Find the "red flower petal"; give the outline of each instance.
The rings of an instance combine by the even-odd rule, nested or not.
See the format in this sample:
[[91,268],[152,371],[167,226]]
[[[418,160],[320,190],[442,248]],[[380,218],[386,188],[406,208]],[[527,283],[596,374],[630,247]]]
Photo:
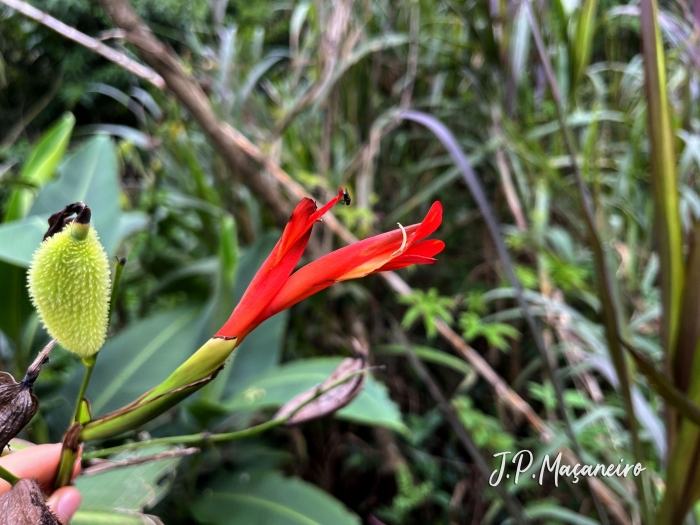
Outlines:
[[440,201],[434,202],[424,220],[420,224],[415,234],[414,241],[420,241],[435,232],[440,225],[442,220],[442,206]]
[[408,266],[420,264],[435,264],[438,259],[416,255],[409,255],[407,256],[401,256],[388,263],[373,273],[377,273],[387,271],[391,271],[401,269]]
[[436,230],[440,223],[442,215],[442,208],[439,202],[435,202],[423,222],[405,228],[405,245],[403,231],[399,229],[369,238],[339,249],[312,262],[292,274],[279,291],[245,333],[247,333],[266,319],[339,281],[362,277],[371,273],[401,268],[413,264],[432,264],[435,260],[430,258],[444,249],[444,242],[437,240],[419,241]]
[[270,254],[256,274],[229,319],[215,335],[229,337],[240,336],[246,329],[260,314],[279,291],[296,266],[308,243],[313,225],[322,215],[343,198],[343,191],[339,190],[338,196],[318,210],[315,202],[311,199],[305,198],[296,206],[282,235]]

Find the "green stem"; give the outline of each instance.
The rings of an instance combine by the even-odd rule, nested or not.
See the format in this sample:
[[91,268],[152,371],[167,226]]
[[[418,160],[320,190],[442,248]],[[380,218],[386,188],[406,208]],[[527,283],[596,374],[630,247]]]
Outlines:
[[62,488],[71,484],[74,469],[77,458],[77,453],[65,447],[62,448],[59,465],[54,483],[54,489]]
[[0,478],[4,480],[14,486],[14,485],[21,479],[16,476],[4,468],[5,467],[0,466]]
[[86,453],[82,456],[84,460],[96,459],[127,451],[135,450],[152,446],[163,445],[186,444],[194,444],[206,442],[223,442],[236,440],[255,436],[275,427],[282,425],[287,421],[289,417],[274,419],[266,422],[243,430],[226,433],[212,434],[205,432],[195,434],[179,436],[173,436],[129,443],[123,445],[107,448]]
[[369,369],[366,368],[349,373],[333,383],[322,389],[318,389],[312,397],[297,407],[285,417],[274,419],[247,429],[227,433],[213,434],[206,432],[188,435],[166,437],[130,443],[86,453],[82,456],[84,460],[99,458],[122,452],[158,445],[181,444],[192,444],[204,442],[221,442],[237,440],[258,435],[270,429],[283,425],[303,408],[325,394],[359,375],[367,373]]
[[86,368],[82,383],[77,397],[72,423],[78,422],[78,417],[80,412],[80,408],[88,386],[96,361],[96,354],[87,358],[83,358],[83,362]]

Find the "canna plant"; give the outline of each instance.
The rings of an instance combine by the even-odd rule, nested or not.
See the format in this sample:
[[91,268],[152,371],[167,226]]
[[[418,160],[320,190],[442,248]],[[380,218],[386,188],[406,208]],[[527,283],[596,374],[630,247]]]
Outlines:
[[[49,334],[60,341],[66,340],[65,348],[81,356],[86,370],[76,403],[72,424],[64,436],[62,457],[55,483],[56,488],[69,484],[80,444],[89,440],[106,439],[135,429],[158,416],[214,379],[234,350],[248,334],[265,320],[335,283],[418,264],[434,264],[436,255],[445,248],[442,240],[426,239],[441,225],[442,204],[435,202],[422,222],[372,237],[334,251],[294,271],[309,241],[313,225],[336,204],[351,204],[347,191],[339,190],[337,196],[319,209],[312,199],[305,198],[296,206],[282,235],[257,273],[228,320],[211,338],[164,381],[142,396],[118,410],[95,419],[91,418],[89,401],[84,397],[101,346],[105,338],[110,307],[109,282],[106,256],[90,223],[91,209],[83,203],[74,203],[53,215],[44,241],[36,252],[29,273],[29,289],[34,304]],[[260,425],[259,431],[284,423],[291,424],[322,416],[340,408],[358,394],[364,383],[358,376],[365,373],[366,350],[362,358],[342,363],[322,386],[294,400],[267,424]],[[118,262],[112,287],[112,301],[116,295],[124,261]],[[168,438],[170,443],[179,442],[177,438]]]

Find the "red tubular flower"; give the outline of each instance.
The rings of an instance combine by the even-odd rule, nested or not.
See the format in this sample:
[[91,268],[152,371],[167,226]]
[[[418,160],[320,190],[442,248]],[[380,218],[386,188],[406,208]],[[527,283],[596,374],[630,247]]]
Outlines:
[[342,190],[335,199],[315,213],[306,212],[297,214],[301,207],[315,210],[315,205],[308,199],[304,199],[297,208],[281,239],[248,288],[229,320],[216,335],[229,337],[238,336],[238,342],[263,321],[337,282],[362,277],[374,273],[399,269],[416,264],[435,264],[434,256],[444,249],[444,242],[435,239],[423,240],[438,228],[442,219],[442,208],[440,202],[434,202],[423,222],[372,237],[337,250],[310,263],[291,275],[308,241],[311,224],[342,198]]
[[229,319],[214,337],[230,337],[239,336],[260,314],[279,291],[295,268],[308,243],[313,224],[332,207],[345,198],[342,188],[335,198],[318,210],[315,202],[311,199],[305,198],[296,206],[282,235],[270,254],[252,280]]
[[421,223],[366,239],[333,252],[311,263],[292,274],[309,240],[312,225],[335,204],[342,200],[347,203],[348,199],[341,189],[336,197],[319,210],[311,199],[303,199],[295,209],[280,239],[255,276],[229,319],[216,335],[210,339],[171,374],[167,379],[126,407],[85,424],[80,434],[80,440],[103,439],[133,429],[157,416],[209,382],[221,368],[237,345],[256,327],[268,318],[336,282],[361,277],[373,273],[401,268],[415,264],[432,264],[436,262],[433,257],[444,248],[444,242],[437,240],[425,240],[441,223],[442,209],[439,202],[434,203],[425,219]]

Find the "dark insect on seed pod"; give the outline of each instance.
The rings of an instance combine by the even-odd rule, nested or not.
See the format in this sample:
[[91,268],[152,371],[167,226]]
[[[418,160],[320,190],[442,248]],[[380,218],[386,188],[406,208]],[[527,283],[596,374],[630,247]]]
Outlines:
[[36,480],[32,479],[22,479],[15,484],[10,491],[0,496],[0,525],[62,525],[60,521],[51,511],[46,503],[45,498]]
[[56,341],[52,340],[42,351],[34,362],[29,368],[25,377],[18,383],[8,372],[0,372],[0,453],[7,445],[30,421],[38,409],[38,400],[32,391],[33,385],[39,375],[42,365],[48,360],[48,356]]

